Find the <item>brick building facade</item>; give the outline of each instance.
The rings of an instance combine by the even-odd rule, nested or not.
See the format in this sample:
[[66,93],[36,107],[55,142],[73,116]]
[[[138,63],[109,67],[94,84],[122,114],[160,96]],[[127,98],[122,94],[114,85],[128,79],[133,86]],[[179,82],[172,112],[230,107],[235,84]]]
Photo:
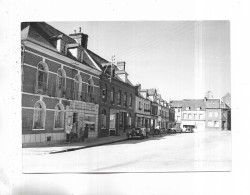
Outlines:
[[[86,47],[86,37],[83,33],[77,33],[82,39],[77,43],[75,39],[62,33],[46,23],[40,22],[22,23],[21,33],[22,51],[22,140],[23,146],[41,144],[45,144],[53,142],[60,142],[65,140],[65,126],[66,122],[75,123],[74,133],[77,137],[87,128],[86,138],[93,138],[97,137],[99,100],[100,88],[100,77],[101,71],[88,54]],[[83,37],[85,37],[84,43]]]

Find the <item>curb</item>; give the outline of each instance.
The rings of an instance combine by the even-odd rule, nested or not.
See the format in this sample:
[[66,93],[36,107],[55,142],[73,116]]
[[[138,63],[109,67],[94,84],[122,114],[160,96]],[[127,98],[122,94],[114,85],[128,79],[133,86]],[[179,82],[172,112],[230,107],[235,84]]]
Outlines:
[[127,138],[125,138],[125,139],[113,141],[104,143],[95,144],[87,146],[83,146],[75,148],[64,149],[64,150],[53,152],[49,152],[49,154],[53,154],[60,153],[68,152],[82,149],[94,147],[98,146],[105,145],[118,142],[125,141],[129,139]]

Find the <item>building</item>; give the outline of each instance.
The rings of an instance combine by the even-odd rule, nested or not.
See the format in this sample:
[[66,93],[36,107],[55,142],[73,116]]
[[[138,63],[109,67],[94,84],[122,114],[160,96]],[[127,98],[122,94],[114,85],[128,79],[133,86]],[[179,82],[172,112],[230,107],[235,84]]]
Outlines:
[[147,94],[142,91],[141,90],[141,86],[140,84],[135,86],[135,122],[135,126],[138,127],[146,127],[147,129],[150,128],[151,118],[150,114],[151,108],[151,103],[149,99],[147,98]]
[[101,96],[99,110],[99,120],[98,137],[104,137],[116,135],[121,135],[126,133],[128,129],[134,128],[134,124],[135,96],[135,89],[133,85],[128,78],[128,74],[125,69],[125,62],[118,62],[116,63],[108,61],[94,53],[89,51],[90,56],[92,57],[102,71],[101,78],[101,91],[100,89]]
[[193,127],[197,129],[197,131],[204,131],[205,129],[205,108],[205,100],[203,99],[185,99],[183,100],[182,109],[182,122],[181,126],[182,128],[189,127]]
[[87,49],[88,35],[81,33],[75,33],[68,36],[44,22],[26,22],[21,24],[22,72],[22,140],[23,146],[43,144],[47,144],[53,142],[61,142],[65,140],[65,124],[70,123],[75,123],[74,134],[77,140],[85,130],[84,138],[96,138],[98,135],[98,118],[100,86],[100,76],[102,72],[100,68],[90,56]]
[[175,116],[175,109],[174,109],[170,107],[169,110],[169,121],[168,128],[170,128],[176,125],[177,124],[179,126],[181,125],[177,123],[176,123]]
[[[170,121],[169,113],[170,113],[169,107],[167,101],[164,100],[160,98],[159,100],[160,108],[159,106],[160,117],[161,121],[159,121],[160,123],[160,127],[166,129],[170,128],[169,127]],[[158,118],[159,120],[159,117]]]
[[220,105],[220,99],[206,99],[205,97],[206,111],[206,129],[209,130],[219,130],[224,129],[226,124],[224,123],[226,122],[225,119],[227,118],[223,117],[223,112]]
[[174,120],[176,124],[177,124],[181,125],[182,119],[181,121],[182,117],[182,105],[183,101],[181,100],[172,100],[174,101],[170,101],[170,108],[172,108],[174,110],[175,116]]

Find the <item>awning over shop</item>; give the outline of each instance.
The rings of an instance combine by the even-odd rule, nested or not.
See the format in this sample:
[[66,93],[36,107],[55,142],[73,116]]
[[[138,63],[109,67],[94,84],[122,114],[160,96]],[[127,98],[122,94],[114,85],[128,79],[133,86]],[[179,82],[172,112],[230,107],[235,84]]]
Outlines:
[[119,110],[115,109],[110,109],[110,114],[114,114],[119,113]]

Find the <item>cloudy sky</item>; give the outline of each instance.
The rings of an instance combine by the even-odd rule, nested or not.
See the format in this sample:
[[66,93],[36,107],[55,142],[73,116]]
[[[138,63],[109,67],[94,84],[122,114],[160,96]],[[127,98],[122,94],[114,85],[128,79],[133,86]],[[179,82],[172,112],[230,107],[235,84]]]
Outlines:
[[133,84],[141,83],[142,88],[157,88],[164,99],[169,100],[173,100],[189,98],[203,98],[204,92],[211,90],[215,98],[220,98],[228,92],[231,92],[230,63],[230,23],[227,21],[151,21],[110,22],[47,22],[51,25],[67,34],[72,34],[75,29],[78,33],[81,26],[82,32],[89,35],[88,48],[104,58],[111,61],[111,56],[115,55],[117,61],[126,61],[126,69],[129,74],[129,78]]

